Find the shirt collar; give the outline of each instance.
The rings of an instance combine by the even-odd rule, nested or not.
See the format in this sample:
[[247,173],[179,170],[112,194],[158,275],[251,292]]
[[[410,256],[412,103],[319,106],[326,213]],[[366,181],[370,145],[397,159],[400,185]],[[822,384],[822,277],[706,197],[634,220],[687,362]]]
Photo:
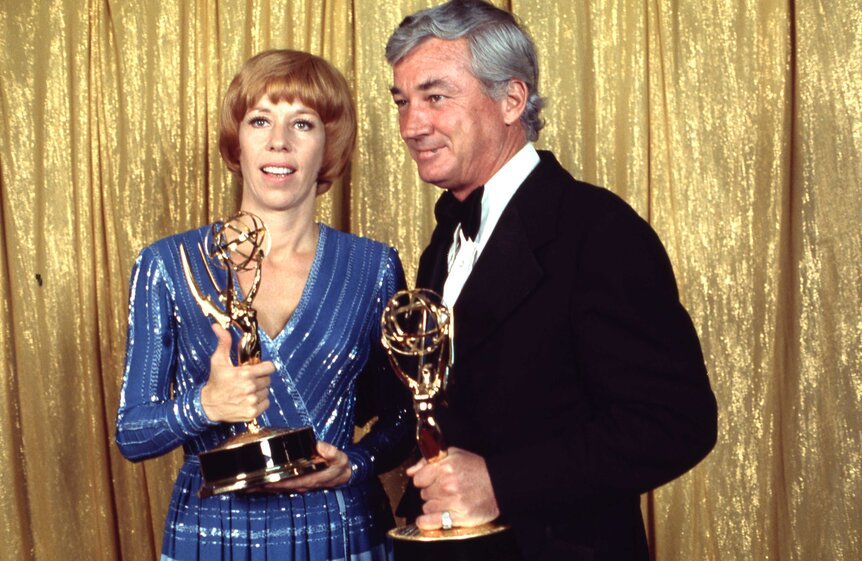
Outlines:
[[481,251],[499,219],[515,192],[540,162],[539,156],[533,144],[528,142],[486,182],[482,203],[482,216],[477,239],[477,243]]

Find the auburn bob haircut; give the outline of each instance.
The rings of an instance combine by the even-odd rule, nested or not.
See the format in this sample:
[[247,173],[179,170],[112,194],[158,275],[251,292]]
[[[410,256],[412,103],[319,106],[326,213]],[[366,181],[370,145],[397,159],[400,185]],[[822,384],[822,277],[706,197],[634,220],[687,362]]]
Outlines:
[[324,155],[318,181],[318,194],[324,193],[343,173],[350,159],[355,144],[356,128],[355,110],[346,80],[339,71],[323,58],[305,52],[290,50],[268,50],[260,53],[246,61],[229,86],[222,103],[219,128],[219,150],[228,167],[232,172],[241,177],[239,157],[239,127],[247,113],[265,94],[272,103],[297,101],[317,112],[324,125],[325,135]]

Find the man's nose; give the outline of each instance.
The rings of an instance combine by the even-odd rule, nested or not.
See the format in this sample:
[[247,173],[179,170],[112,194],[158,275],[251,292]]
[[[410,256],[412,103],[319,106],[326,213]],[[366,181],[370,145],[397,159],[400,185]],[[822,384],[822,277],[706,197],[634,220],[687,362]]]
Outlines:
[[408,106],[402,111],[400,119],[401,136],[406,140],[415,138],[430,134],[432,128],[430,119],[426,111],[412,106]]

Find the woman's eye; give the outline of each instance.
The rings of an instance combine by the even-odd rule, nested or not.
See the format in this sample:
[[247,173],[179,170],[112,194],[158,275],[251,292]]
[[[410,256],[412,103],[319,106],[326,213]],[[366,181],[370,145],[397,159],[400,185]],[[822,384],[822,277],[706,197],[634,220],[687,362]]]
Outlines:
[[251,126],[256,127],[262,127],[267,125],[268,124],[268,120],[262,117],[253,117],[248,121]]
[[314,128],[312,123],[310,121],[306,120],[299,120],[295,122],[295,127],[300,130],[310,130]]

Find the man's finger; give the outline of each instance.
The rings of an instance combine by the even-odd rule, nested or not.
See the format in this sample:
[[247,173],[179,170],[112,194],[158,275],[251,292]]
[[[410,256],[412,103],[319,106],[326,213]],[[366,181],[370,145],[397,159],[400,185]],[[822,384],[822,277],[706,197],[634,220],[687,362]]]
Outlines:
[[[417,518],[415,523],[420,529],[427,530],[438,530],[443,528],[443,512],[434,512],[436,513],[424,514],[418,517]],[[451,521],[453,527],[458,523],[453,518]],[[450,520],[452,517],[450,512],[450,514]]]
[[423,458],[415,464],[406,469],[406,473],[409,477],[413,477],[416,473],[426,465],[427,465],[427,461]]

